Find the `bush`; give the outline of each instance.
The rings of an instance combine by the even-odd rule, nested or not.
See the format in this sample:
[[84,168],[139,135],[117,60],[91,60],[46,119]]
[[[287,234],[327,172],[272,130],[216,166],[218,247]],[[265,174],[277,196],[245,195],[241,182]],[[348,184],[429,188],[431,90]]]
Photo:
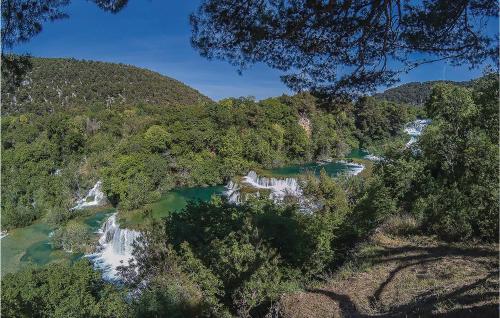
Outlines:
[[65,264],[53,264],[40,268],[27,268],[13,274],[7,274],[2,279],[2,316],[9,317],[53,317],[57,318],[76,317],[128,317],[128,306],[125,300],[125,294],[116,287],[103,281],[99,272],[94,271],[88,260],[82,260],[73,265]]

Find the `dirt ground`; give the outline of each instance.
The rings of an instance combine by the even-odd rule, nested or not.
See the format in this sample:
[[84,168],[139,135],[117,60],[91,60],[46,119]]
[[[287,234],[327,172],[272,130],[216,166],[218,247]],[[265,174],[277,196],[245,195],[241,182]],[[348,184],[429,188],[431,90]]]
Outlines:
[[415,236],[404,238],[391,236],[377,232],[369,242],[359,247],[353,258],[354,262],[349,262],[325,283],[303,292],[283,296],[279,304],[280,317],[408,317],[499,317],[498,295],[499,283],[498,245],[456,244],[446,244],[426,236]]

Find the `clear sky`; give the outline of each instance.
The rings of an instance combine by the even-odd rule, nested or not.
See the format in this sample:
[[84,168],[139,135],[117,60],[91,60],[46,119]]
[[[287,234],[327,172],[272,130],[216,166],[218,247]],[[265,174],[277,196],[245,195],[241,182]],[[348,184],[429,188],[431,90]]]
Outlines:
[[[76,0],[66,9],[71,18],[45,24],[43,31],[28,43],[15,47],[17,53],[30,53],[34,56],[45,57],[67,57],[129,64],[149,69],[174,78],[198,90],[202,93],[216,100],[227,97],[246,96],[253,96],[259,99],[291,92],[280,81],[279,72],[264,65],[255,65],[238,76],[236,68],[223,61],[210,61],[200,56],[190,45],[190,37],[189,14],[197,8],[199,1],[195,0],[182,1],[158,0],[131,0],[127,6],[116,15],[104,12],[91,2]],[[401,77],[401,82],[436,80],[468,80],[480,76],[483,69],[470,70],[465,67],[453,67],[444,63],[436,63],[421,67]]]

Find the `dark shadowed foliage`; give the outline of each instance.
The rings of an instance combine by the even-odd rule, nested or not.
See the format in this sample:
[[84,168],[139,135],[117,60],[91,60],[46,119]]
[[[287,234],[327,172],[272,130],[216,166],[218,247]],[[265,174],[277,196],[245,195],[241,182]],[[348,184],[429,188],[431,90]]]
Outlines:
[[[193,46],[205,57],[226,60],[241,70],[256,62],[262,62],[285,73],[282,78],[287,85],[296,91],[309,90],[320,93],[335,94],[355,93],[371,91],[378,85],[389,84],[397,80],[398,73],[432,61],[447,60],[453,64],[465,64],[474,67],[489,59],[497,61],[498,43],[495,35],[486,34],[486,23],[498,15],[497,2],[493,0],[425,1],[373,0],[351,1],[322,1],[318,0],[308,1],[296,0],[292,1],[256,0],[245,1],[229,0],[205,0],[191,18]],[[388,65],[390,60],[399,62],[396,67]],[[414,53],[419,53],[421,58],[416,58]]]

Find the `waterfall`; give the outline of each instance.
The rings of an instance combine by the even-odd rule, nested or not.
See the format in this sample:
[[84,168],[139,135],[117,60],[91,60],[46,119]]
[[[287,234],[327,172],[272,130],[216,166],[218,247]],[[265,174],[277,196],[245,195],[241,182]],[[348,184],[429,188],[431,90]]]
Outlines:
[[382,157],[371,154],[368,154],[364,156],[365,159],[376,162],[382,161],[383,159]]
[[419,136],[420,136],[425,128],[432,122],[431,119],[418,119],[414,121],[409,123],[405,126],[404,131],[411,137],[409,141],[407,142],[406,147],[409,147],[417,141]]
[[102,183],[101,181],[97,181],[97,182],[89,191],[85,197],[77,201],[76,206],[71,209],[73,210],[86,208],[100,205],[104,203],[106,199],[104,194],[101,189]]
[[287,195],[298,197],[302,196],[302,191],[297,181],[297,179],[293,178],[288,178],[282,179],[263,177],[258,176],[255,171],[250,171],[247,175],[243,177],[242,182],[248,185],[253,188],[260,189],[267,189],[271,191],[270,195],[270,199],[276,202],[282,201]]
[[347,174],[349,175],[353,175],[353,176],[357,175],[363,171],[365,167],[361,164],[352,162],[348,162],[343,160],[340,160],[337,162],[342,163],[348,167]]
[[128,261],[132,259],[133,243],[140,237],[141,233],[137,231],[120,228],[116,221],[116,212],[110,216],[100,229],[101,236],[99,240],[99,245],[97,248],[95,254],[87,255],[93,262],[95,267],[102,270],[104,278],[110,280],[117,280],[117,267],[121,265],[127,265]]
[[230,203],[240,204],[241,203],[241,199],[240,188],[238,184],[232,181],[229,181],[225,188],[224,194],[227,198]]
[[[306,201],[303,195],[303,192],[296,178],[287,177],[283,178],[266,177],[260,176],[254,171],[250,171],[247,175],[243,177],[239,183],[237,182],[231,181],[226,185],[226,189],[224,193],[230,203],[240,204],[251,196],[258,197],[262,194],[258,190],[269,190],[269,198],[276,203],[282,203],[286,197],[293,197],[298,199],[299,205],[307,211],[311,211],[311,207],[316,205]],[[364,165],[358,163],[343,161],[337,161],[347,166],[347,175],[356,175],[365,169]],[[258,191],[248,192],[244,191],[245,187],[256,190]]]
[[[283,179],[262,177],[258,176],[255,171],[251,171],[241,179],[241,184],[231,181],[226,186],[226,190],[224,194],[228,199],[229,202],[239,204],[248,197],[242,194],[241,187],[244,186],[255,189],[270,190],[269,198],[277,203],[282,201],[288,195],[296,197],[300,197],[302,195],[302,191],[296,179],[294,178],[287,178]],[[253,195],[258,197],[260,194],[257,190]]]

